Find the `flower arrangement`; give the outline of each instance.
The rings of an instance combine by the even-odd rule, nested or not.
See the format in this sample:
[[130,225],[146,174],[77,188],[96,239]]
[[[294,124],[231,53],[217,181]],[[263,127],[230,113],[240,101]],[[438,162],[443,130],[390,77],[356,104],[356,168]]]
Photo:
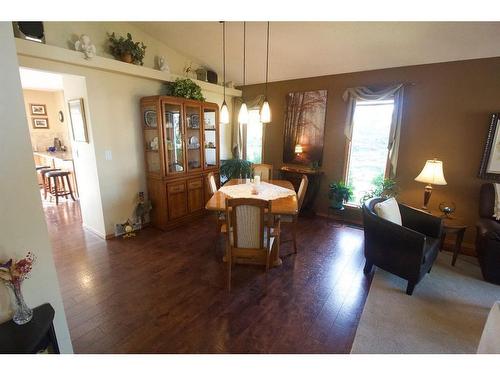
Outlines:
[[29,322],[32,318],[32,310],[25,304],[21,289],[21,285],[24,280],[28,278],[32,270],[33,265],[35,262],[35,255],[29,251],[26,256],[19,260],[15,261],[11,259],[6,262],[0,264],[0,280],[12,290],[15,297],[16,307],[16,311],[13,317],[14,322],[20,325]]
[[5,282],[15,284],[19,284],[23,281],[28,278],[35,260],[34,254],[29,251],[25,257],[15,262],[11,259],[8,261],[0,265],[0,278]]

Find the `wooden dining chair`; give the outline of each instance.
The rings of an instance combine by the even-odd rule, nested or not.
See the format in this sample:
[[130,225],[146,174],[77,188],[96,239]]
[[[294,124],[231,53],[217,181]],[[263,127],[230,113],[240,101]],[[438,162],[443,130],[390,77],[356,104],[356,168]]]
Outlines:
[[231,291],[231,275],[233,262],[238,259],[245,263],[252,263],[265,264],[266,273],[270,266],[273,245],[277,246],[276,251],[279,251],[279,220],[274,220],[270,215],[266,215],[266,210],[269,212],[271,208],[271,202],[259,199],[246,198],[226,199],[226,213],[228,229],[226,233],[226,257],[228,277],[227,282],[227,290]]
[[[280,222],[286,225],[292,225],[292,238],[294,250],[294,253],[297,253],[297,239],[296,239],[298,227],[298,215],[302,206],[304,200],[308,185],[308,178],[306,175],[302,175],[301,182],[297,194],[297,199],[298,207],[297,214],[293,215],[279,215]],[[282,241],[282,242],[287,242],[291,240]]]
[[[225,231],[225,224],[226,220],[225,213],[223,212],[215,212],[216,216],[216,235],[218,236],[221,232]],[[212,197],[218,190],[217,185],[215,180],[215,176],[213,172],[210,172],[207,176],[209,190]],[[217,247],[217,242],[216,245]]]
[[269,164],[253,164],[252,168],[254,176],[258,175],[261,179],[261,181],[265,181],[268,182],[273,179],[272,178],[273,170],[273,166]]

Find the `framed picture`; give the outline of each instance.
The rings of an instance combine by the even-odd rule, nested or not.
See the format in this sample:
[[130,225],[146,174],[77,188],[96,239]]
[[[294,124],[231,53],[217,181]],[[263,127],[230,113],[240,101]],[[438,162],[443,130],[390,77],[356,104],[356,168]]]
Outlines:
[[499,124],[500,122],[500,113],[494,113],[491,118],[484,151],[480,166],[479,177],[484,179],[500,181],[500,134],[499,136],[500,128]]
[[32,125],[34,129],[49,129],[48,118],[41,118],[33,117],[32,120]]
[[316,163],[320,166],[322,162],[324,139],[324,131],[326,115],[327,99],[327,90],[315,90],[317,91],[297,92],[287,93],[286,101],[283,159],[283,163],[299,164],[309,166]]
[[32,115],[44,116],[47,115],[46,106],[43,104],[30,104],[30,108],[31,114]]
[[75,99],[68,102],[71,124],[73,136],[74,141],[80,142],[84,142],[88,143],[88,137],[83,98]]

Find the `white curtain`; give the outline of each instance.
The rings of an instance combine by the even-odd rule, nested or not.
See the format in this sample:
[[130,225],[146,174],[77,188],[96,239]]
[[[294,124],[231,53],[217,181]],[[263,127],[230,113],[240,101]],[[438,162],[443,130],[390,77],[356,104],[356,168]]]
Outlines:
[[401,123],[403,108],[404,84],[397,84],[378,91],[374,91],[366,87],[361,87],[349,88],[343,93],[343,98],[348,104],[347,114],[345,128],[345,136],[350,141],[352,140],[353,124],[353,119],[356,103],[356,101],[361,101],[394,100],[394,107],[388,143],[389,157],[389,176],[394,177],[396,173]]
[[232,125],[233,123],[232,132],[232,143],[233,157],[238,158],[246,159],[246,143],[245,139],[246,129],[245,130],[246,125],[238,123],[238,116],[240,108],[244,99],[248,109],[248,110],[255,109],[260,109],[264,101],[264,95],[260,95],[256,97],[251,99],[245,99],[238,97],[234,97],[233,102]]

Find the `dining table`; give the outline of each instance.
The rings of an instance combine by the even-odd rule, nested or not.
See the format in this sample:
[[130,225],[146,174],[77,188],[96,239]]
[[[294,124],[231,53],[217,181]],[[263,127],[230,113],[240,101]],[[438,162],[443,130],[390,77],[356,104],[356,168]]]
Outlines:
[[[226,211],[226,199],[236,197],[227,194],[223,191],[229,191],[228,187],[246,184],[239,189],[238,194],[244,193],[242,197],[270,200],[271,206],[269,214],[276,216],[283,215],[298,215],[298,206],[297,197],[293,186],[291,182],[286,180],[281,180],[275,179],[264,182],[256,183],[249,179],[231,179],[225,183],[223,187],[213,194],[205,206],[206,210],[220,213]],[[278,266],[282,264],[282,260],[279,256],[279,245],[273,249],[272,256],[274,266]],[[252,195],[245,196],[245,190],[252,191]],[[280,189],[273,188],[278,186]]]

